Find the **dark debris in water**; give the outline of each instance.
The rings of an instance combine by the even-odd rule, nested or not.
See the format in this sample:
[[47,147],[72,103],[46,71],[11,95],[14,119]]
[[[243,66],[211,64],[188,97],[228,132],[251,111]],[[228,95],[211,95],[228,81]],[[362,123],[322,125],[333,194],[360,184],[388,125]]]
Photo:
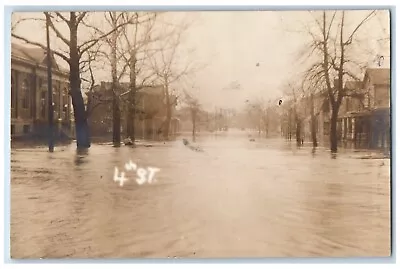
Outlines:
[[191,145],[189,141],[187,139],[183,139],[183,144],[190,149],[194,151],[200,152],[204,152],[205,151],[198,146]]

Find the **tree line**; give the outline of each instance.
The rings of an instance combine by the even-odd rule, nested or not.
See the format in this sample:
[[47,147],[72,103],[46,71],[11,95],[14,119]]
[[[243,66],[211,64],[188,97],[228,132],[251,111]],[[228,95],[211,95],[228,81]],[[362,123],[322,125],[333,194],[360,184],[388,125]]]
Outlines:
[[[352,89],[346,89],[345,84],[347,80],[362,81],[362,75],[368,66],[367,60],[374,52],[369,50],[365,58],[363,47],[372,39],[360,31],[378,24],[372,24],[372,20],[382,14],[375,10],[366,12],[356,21],[348,22],[354,17],[352,11],[341,11],[309,11],[310,21],[302,24],[302,36],[308,36],[308,42],[299,51],[298,60],[301,71],[295,78],[288,79],[284,84],[282,90],[287,101],[282,116],[287,118],[286,123],[289,129],[294,124],[297,144],[301,144],[301,130],[306,118],[310,118],[310,128],[311,138],[314,148],[318,145],[316,130],[316,118],[323,111],[330,111],[329,118],[330,124],[329,137],[331,152],[336,153],[338,149],[338,138],[337,125],[339,110],[345,97],[358,98],[363,98],[362,92]],[[390,38],[383,37],[382,41],[389,42]]]
[[162,12],[44,12],[42,17],[21,18],[12,24],[12,37],[43,49],[47,48],[46,44],[28,39],[17,32],[19,25],[33,21],[44,24],[47,22],[57,47],[52,49],[53,53],[67,63],[69,70],[70,95],[72,100],[76,134],[77,148],[89,148],[91,144],[88,119],[93,108],[90,103],[85,104],[83,96],[83,87],[91,92],[95,86],[96,68],[102,69],[110,67],[110,75],[112,83],[113,99],[113,141],[116,146],[120,145],[121,139],[120,127],[121,123],[121,79],[129,78],[129,90],[123,94],[128,94],[126,106],[127,110],[127,137],[135,141],[134,121],[136,116],[137,92],[142,89],[156,85],[162,85],[166,109],[166,118],[162,127],[163,137],[168,140],[169,129],[172,113],[172,108],[178,101],[171,96],[179,96],[172,90],[172,85],[196,72],[201,66],[182,56],[180,46],[183,34],[189,29],[190,23],[186,18],[173,22]]

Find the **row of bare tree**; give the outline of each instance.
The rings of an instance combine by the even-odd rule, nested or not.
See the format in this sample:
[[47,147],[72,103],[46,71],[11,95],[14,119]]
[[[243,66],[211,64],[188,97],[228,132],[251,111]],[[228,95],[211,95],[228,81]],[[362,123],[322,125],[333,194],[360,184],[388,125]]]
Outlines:
[[264,100],[263,98],[259,98],[252,101],[246,101],[246,117],[248,120],[249,127],[257,129],[259,134],[263,133],[267,139],[271,131],[275,131],[279,123],[277,120],[278,118],[278,103],[274,101],[270,100]]
[[294,123],[296,130],[296,140],[300,145],[302,137],[301,131],[306,118],[310,119],[310,128],[313,145],[317,147],[316,118],[327,105],[329,105],[330,117],[330,146],[331,152],[336,153],[338,148],[337,125],[339,110],[343,100],[347,95],[356,98],[360,97],[359,92],[352,92],[345,88],[345,82],[349,80],[360,81],[368,63],[360,55],[363,40],[358,35],[362,28],[366,27],[377,14],[377,11],[371,11],[364,15],[357,23],[347,23],[349,11],[310,11],[311,21],[305,25],[303,30],[309,37],[309,43],[301,50],[300,57],[301,67],[307,66],[304,72],[300,72],[300,76],[285,84],[283,91],[286,96],[286,112],[281,114],[290,117],[285,124]]
[[179,47],[183,33],[188,29],[189,25],[185,19],[174,23],[169,21],[165,13],[147,12],[44,12],[43,17],[24,17],[15,21],[12,27],[12,37],[24,41],[29,44],[46,49],[45,44],[28,39],[18,32],[18,25],[32,21],[46,23],[46,18],[54,37],[53,42],[58,45],[52,49],[53,53],[67,63],[69,67],[70,94],[72,102],[75,121],[77,148],[89,148],[91,143],[88,122],[88,118],[94,106],[89,103],[85,106],[82,88],[87,84],[86,88],[92,91],[95,84],[96,69],[105,69],[110,68],[113,94],[113,141],[115,145],[120,145],[121,136],[120,132],[121,120],[121,97],[120,84],[122,79],[129,78],[129,90],[123,94],[127,94],[127,137],[135,141],[134,123],[137,101],[136,95],[138,91],[152,85],[162,85],[164,90],[164,97],[166,109],[166,118],[162,128],[165,139],[168,139],[169,129],[172,113],[172,108],[176,103],[177,99],[171,99],[172,93],[171,86],[184,77],[195,72],[196,66],[180,55]]

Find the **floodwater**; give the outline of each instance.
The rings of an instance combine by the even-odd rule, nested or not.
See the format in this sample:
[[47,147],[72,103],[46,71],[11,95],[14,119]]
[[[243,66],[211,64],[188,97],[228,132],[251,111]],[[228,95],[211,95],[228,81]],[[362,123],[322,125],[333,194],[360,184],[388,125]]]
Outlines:
[[[205,151],[199,152],[191,150],[180,141],[155,144],[151,147],[128,147],[114,148],[109,145],[94,144],[86,153],[77,153],[74,145],[58,146],[54,153],[48,153],[46,147],[26,148],[12,148],[11,156],[11,258],[148,258],[153,257],[210,258],[265,257],[313,257],[390,256],[390,159],[365,159],[363,152],[338,154],[334,159],[326,148],[319,148],[313,155],[309,146],[298,149],[282,139],[263,139],[250,142],[246,135],[228,135],[201,137],[197,142]],[[156,181],[151,184],[137,185],[133,172],[126,171],[127,182],[122,186],[113,181],[115,165],[121,171],[129,160],[141,167],[153,166],[161,170],[155,174]]]

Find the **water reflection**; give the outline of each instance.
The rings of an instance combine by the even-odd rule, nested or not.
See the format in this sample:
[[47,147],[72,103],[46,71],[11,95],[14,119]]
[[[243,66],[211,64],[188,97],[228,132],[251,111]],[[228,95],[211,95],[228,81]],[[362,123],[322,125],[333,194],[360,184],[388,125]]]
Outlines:
[[315,159],[316,155],[316,147],[313,147],[311,151],[312,157],[314,157]]

